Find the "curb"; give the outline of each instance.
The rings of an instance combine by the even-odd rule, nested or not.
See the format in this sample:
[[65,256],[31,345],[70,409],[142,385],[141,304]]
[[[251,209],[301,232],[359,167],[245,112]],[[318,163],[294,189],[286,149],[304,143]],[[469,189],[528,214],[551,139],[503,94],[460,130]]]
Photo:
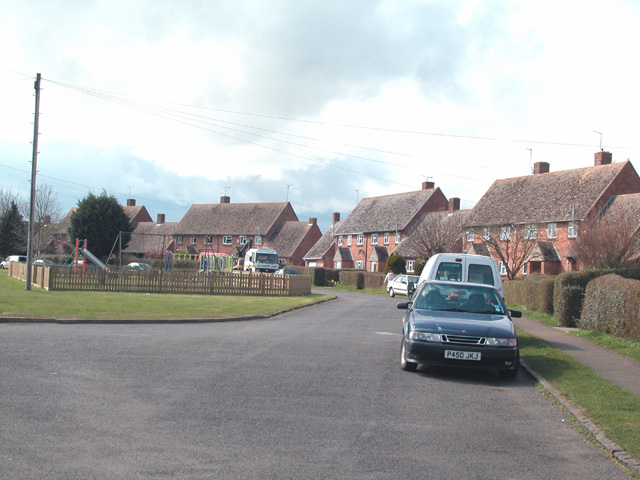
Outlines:
[[627,468],[636,473],[640,473],[640,460],[633,457],[625,450],[620,446],[606,437],[602,429],[585,416],[579,407],[571,402],[534,370],[521,358],[520,363],[522,367],[543,386],[546,391],[553,396],[556,401],[561,404],[567,413],[587,430],[594,440],[598,442],[609,454]]

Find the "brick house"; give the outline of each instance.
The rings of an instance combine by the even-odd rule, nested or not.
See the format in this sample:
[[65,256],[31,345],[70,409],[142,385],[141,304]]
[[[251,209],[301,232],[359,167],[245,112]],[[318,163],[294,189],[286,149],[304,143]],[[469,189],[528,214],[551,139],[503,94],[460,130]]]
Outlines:
[[231,204],[229,196],[222,196],[219,204],[193,204],[175,227],[174,239],[176,252],[196,253],[201,252],[211,252],[232,255],[250,239],[254,246],[269,246],[267,240],[274,241],[274,235],[277,230],[282,229],[284,222],[299,222],[297,216],[289,202],[267,203],[243,203]]
[[388,258],[426,212],[447,211],[449,202],[439,188],[434,188],[434,182],[423,182],[421,190],[410,192],[362,199],[350,214],[334,231],[335,250],[334,261],[334,268],[349,268],[364,269],[371,272],[383,272]]
[[136,206],[136,199],[127,199],[126,205],[122,207],[124,212],[129,218],[130,223],[133,225],[137,223],[144,222],[153,222],[153,221],[145,206]]
[[336,244],[334,236],[334,232],[340,226],[340,214],[334,211],[331,225],[322,236],[303,257],[306,267],[315,267],[334,268],[334,258],[336,251]]
[[149,253],[156,253],[174,250],[174,232],[177,222],[165,222],[165,214],[158,214],[156,223],[147,221],[136,223],[129,242],[123,252],[125,254],[132,255],[140,258],[147,257]]
[[283,222],[267,240],[267,246],[274,248],[278,253],[280,261],[292,266],[304,266],[305,262],[303,256],[307,252],[315,245],[322,236],[322,234],[317,224],[317,218],[310,218],[308,222],[302,221],[291,221]]
[[580,231],[580,224],[586,219],[600,211],[612,197],[640,192],[640,179],[630,161],[613,164],[611,153],[600,151],[595,154],[594,166],[550,173],[548,162],[535,163],[533,175],[496,180],[471,211],[465,223],[464,251],[477,251],[483,243],[497,231],[501,240],[513,239],[512,226],[524,231],[524,238],[535,243],[520,273],[535,273],[556,274],[566,271],[579,269],[579,260],[572,255],[571,248]]

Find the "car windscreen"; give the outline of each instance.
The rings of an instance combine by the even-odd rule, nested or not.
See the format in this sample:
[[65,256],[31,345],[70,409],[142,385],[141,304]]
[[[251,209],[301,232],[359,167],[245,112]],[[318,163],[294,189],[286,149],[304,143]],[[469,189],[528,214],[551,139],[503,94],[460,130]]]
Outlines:
[[423,287],[413,299],[413,307],[417,309],[464,312],[486,314],[497,314],[502,315],[506,314],[505,310],[496,290],[479,286],[478,287],[463,285],[453,285],[438,283],[427,283]]
[[256,262],[261,263],[277,263],[277,255],[269,253],[258,253],[256,257]]

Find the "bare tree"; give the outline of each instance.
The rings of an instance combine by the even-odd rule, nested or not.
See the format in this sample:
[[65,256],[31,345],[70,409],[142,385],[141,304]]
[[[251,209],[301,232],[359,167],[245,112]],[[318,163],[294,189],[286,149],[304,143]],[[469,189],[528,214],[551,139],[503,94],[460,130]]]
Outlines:
[[536,243],[536,235],[532,226],[526,225],[506,225],[490,227],[488,231],[483,232],[483,243],[487,245],[493,256],[502,262],[509,279],[514,279],[524,264],[528,259],[532,250]]
[[613,268],[633,263],[638,257],[640,243],[638,233],[638,214],[627,210],[617,209],[606,211],[602,214],[596,215],[582,222],[572,249],[582,268],[590,269],[605,268]]
[[460,220],[460,213],[457,212],[451,215],[447,212],[433,212],[425,215],[421,221],[411,233],[412,242],[416,254],[416,258],[424,261],[430,257],[438,253],[453,252],[460,249],[459,241],[462,234],[462,228]]
[[[34,208],[34,221],[35,225],[34,242],[34,248],[36,255],[40,255],[41,251],[45,248],[51,239],[48,238],[47,227],[53,223],[59,222],[62,216],[62,206],[58,199],[57,193],[55,193],[51,186],[47,184],[42,184],[36,188],[36,194]],[[27,216],[28,219],[29,212],[28,211]],[[29,205],[26,206],[29,210]]]
[[17,205],[19,209],[23,202],[19,194],[15,193],[11,190],[7,190],[0,186],[0,218],[11,208],[13,202]]

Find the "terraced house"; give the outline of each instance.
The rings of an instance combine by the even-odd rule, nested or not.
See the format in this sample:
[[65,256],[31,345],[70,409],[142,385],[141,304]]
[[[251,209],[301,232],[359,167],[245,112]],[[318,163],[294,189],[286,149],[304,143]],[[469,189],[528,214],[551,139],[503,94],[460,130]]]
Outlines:
[[[594,166],[550,173],[550,165],[546,162],[535,163],[533,175],[496,180],[466,217],[465,222],[464,250],[470,252],[487,250],[486,245],[491,238],[503,245],[507,242],[515,242],[516,231],[524,232],[521,243],[532,242],[532,247],[518,273],[522,274],[538,272],[548,274],[555,274],[580,268],[579,260],[572,251],[572,245],[580,234],[580,227],[586,220],[599,213],[618,196],[640,193],[640,178],[630,162],[612,163],[612,153],[600,151],[595,154]],[[492,255],[501,264],[502,274],[507,273],[504,260],[491,251]]]

